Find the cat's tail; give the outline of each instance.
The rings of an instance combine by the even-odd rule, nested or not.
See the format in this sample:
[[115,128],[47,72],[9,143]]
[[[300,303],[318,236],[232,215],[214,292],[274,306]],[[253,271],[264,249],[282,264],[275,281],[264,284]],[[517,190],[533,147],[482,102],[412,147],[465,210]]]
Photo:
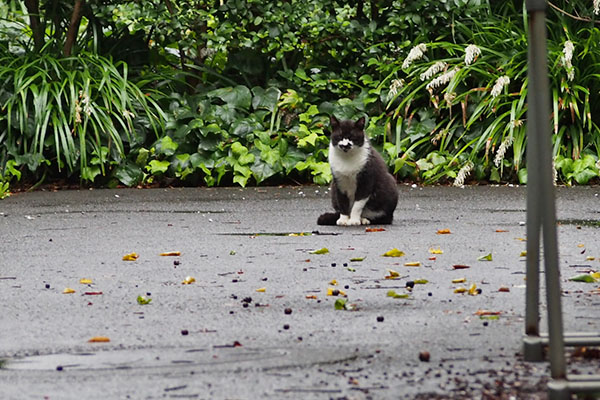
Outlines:
[[317,223],[319,225],[336,225],[336,223],[340,216],[340,212],[336,212],[334,213],[325,213],[319,216]]

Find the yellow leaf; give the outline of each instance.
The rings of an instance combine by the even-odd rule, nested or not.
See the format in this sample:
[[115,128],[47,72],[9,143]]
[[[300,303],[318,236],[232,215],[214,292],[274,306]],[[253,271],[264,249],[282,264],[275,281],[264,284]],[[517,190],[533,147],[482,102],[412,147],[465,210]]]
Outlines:
[[180,256],[181,254],[181,252],[179,251],[173,251],[169,252],[166,252],[160,253],[160,256]]
[[400,278],[400,273],[397,271],[392,270],[394,269],[388,269],[389,277],[392,278]]
[[459,287],[454,290],[454,293],[464,293],[468,290],[463,287]]
[[336,279],[334,279],[330,281],[329,284],[336,286],[338,283]]
[[266,288],[264,287],[256,289],[256,292],[262,292],[260,293],[265,292],[266,292]]
[[90,279],[83,278],[81,279],[80,279],[79,283],[82,284],[92,284],[92,280]]
[[586,257],[586,261],[593,261],[597,258],[591,256],[587,256],[589,257]]
[[517,237],[516,240],[521,241],[527,241],[525,238]]
[[527,251],[523,251],[520,253],[520,257],[526,257],[527,255]]
[[196,281],[194,277],[188,276],[182,281],[182,284],[190,284],[195,282]]
[[437,229],[437,234],[451,234],[451,233],[450,229],[439,229],[438,231]]
[[440,248],[436,249],[430,248],[429,251],[430,254],[443,254],[443,252]]
[[89,339],[88,342],[93,343],[106,342],[110,342],[110,338],[102,336],[97,336]]
[[590,274],[594,279],[599,280],[600,280],[600,272],[592,272],[594,273],[590,273]]
[[476,284],[472,284],[468,291],[468,294],[473,296],[478,294],[477,292],[477,288]]
[[404,264],[405,266],[412,267],[417,267],[421,265],[421,263],[419,262],[408,262]]
[[139,257],[139,255],[137,253],[133,252],[133,253],[127,254],[121,259],[124,261],[136,261]]
[[327,296],[341,296],[346,297],[346,293],[342,290],[341,290],[334,288],[329,287],[327,290]]
[[71,288],[66,288],[63,290],[63,294],[70,294],[75,293],[75,290]]
[[405,255],[405,253],[404,252],[399,250],[396,248],[393,249],[388,251],[383,254],[382,256],[387,257],[400,257]]
[[452,282],[453,283],[455,284],[462,283],[466,282],[466,278],[456,278],[458,279],[453,279]]
[[582,248],[586,246],[583,244],[578,244],[577,247]]

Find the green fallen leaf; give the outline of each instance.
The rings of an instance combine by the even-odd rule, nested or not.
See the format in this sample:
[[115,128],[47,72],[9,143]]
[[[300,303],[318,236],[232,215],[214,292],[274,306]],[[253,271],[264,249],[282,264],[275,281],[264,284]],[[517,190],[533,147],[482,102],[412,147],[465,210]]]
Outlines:
[[363,261],[366,257],[355,257],[350,259],[351,262],[359,262]]
[[581,282],[588,283],[593,283],[597,281],[591,274],[581,274],[583,275],[579,275],[569,278],[569,281]]
[[388,251],[383,254],[382,256],[387,257],[400,257],[405,255],[405,253],[404,252],[399,250],[396,248],[393,249]]
[[387,293],[387,297],[398,298],[405,298],[403,299],[409,298],[409,295],[407,294],[401,294],[397,293],[393,290],[389,290]]
[[499,315],[483,315],[479,317],[481,318],[479,319],[484,320],[497,320],[499,319]]
[[329,250],[325,247],[318,250],[311,251],[310,254],[325,254],[329,253]]
[[342,298],[338,298],[335,302],[334,306],[335,308],[335,310],[344,310],[346,305],[347,300]]
[[425,279],[418,279],[413,281],[416,284],[427,284],[429,281]]
[[477,259],[479,261],[492,261],[492,253],[487,254],[489,255],[482,256]]
[[356,269],[351,267],[349,267],[346,269],[350,272],[356,272]]
[[144,296],[138,296],[137,299],[138,304],[142,305],[146,305],[149,304],[152,300],[151,298],[147,298]]

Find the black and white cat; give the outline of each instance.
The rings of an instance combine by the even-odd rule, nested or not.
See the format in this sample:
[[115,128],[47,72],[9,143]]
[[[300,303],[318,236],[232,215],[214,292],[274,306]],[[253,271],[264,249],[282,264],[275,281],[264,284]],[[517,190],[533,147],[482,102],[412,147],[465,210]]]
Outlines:
[[393,214],[398,202],[398,193],[395,179],[389,172],[380,154],[372,148],[364,132],[365,118],[361,118],[356,121],[346,120],[339,121],[334,115],[330,118],[332,130],[329,149],[329,161],[333,177],[331,188],[333,206],[336,212],[322,214],[316,222],[320,225],[338,225],[343,226],[377,224],[392,224]]

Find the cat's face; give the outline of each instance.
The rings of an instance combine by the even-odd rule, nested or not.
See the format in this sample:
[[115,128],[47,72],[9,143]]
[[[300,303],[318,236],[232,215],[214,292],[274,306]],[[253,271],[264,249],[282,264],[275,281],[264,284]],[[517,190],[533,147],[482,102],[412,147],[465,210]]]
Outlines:
[[346,120],[339,121],[334,115],[330,117],[332,131],[331,136],[331,145],[344,152],[348,152],[358,147],[362,147],[365,142],[364,126],[365,122],[365,118],[363,117],[356,121]]

